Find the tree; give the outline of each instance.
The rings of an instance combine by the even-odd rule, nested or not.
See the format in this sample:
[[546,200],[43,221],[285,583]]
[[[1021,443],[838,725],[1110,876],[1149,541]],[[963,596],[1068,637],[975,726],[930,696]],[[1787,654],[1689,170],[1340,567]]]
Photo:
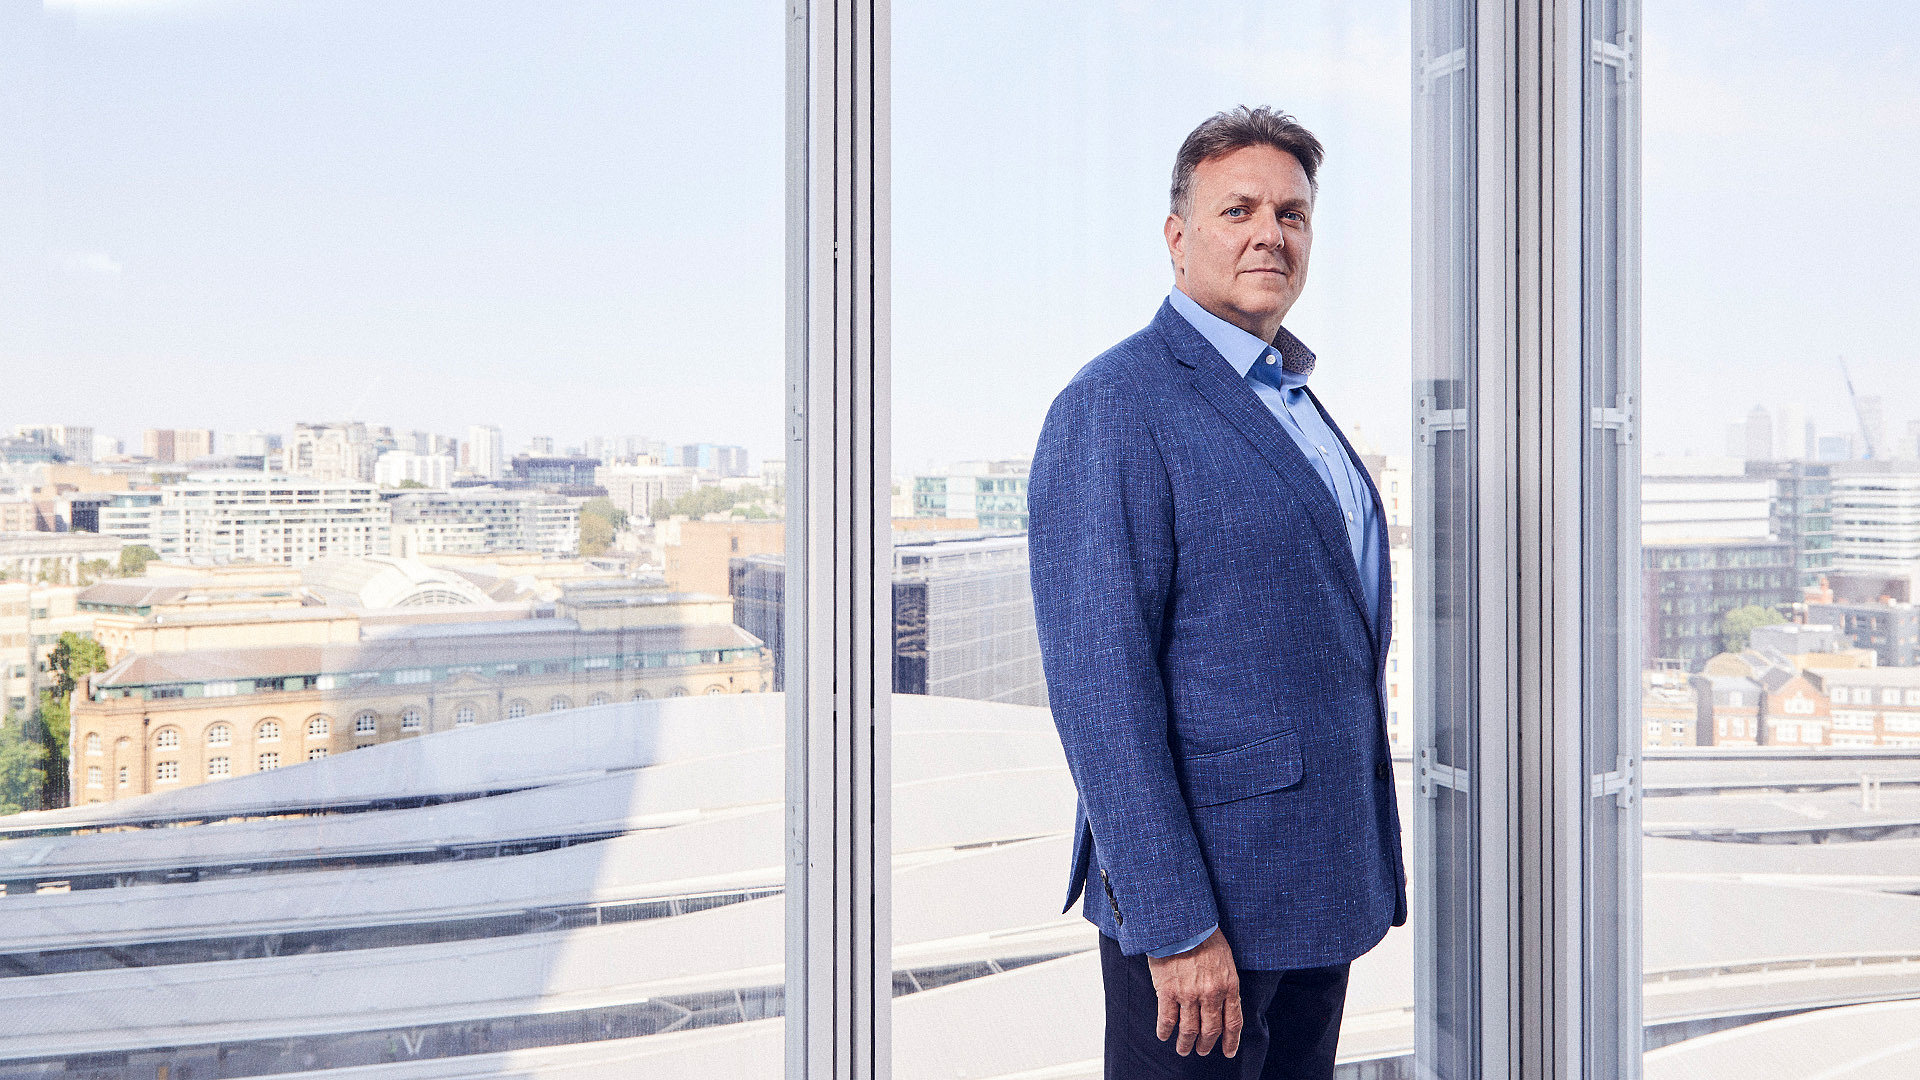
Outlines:
[[1727,612],[1722,618],[1721,627],[1722,646],[1725,651],[1737,653],[1747,648],[1752,630],[1757,627],[1785,623],[1785,618],[1775,609],[1758,605],[1747,605]]
[[159,554],[147,545],[131,545],[123,548],[120,554],[118,571],[120,576],[125,577],[137,576],[143,573],[147,563],[159,559]]
[[105,649],[100,643],[76,633],[69,631],[61,634],[49,656],[49,665],[56,677],[56,696],[64,702],[89,674],[105,670],[109,666]]
[[0,816],[43,808],[46,782],[45,766],[47,751],[43,744],[32,738],[25,721],[10,713],[0,725]]
[[580,554],[586,557],[593,557],[604,553],[611,544],[615,533],[625,524],[628,514],[606,498],[593,498],[583,503],[580,510]]
[[113,575],[115,570],[114,564],[105,559],[85,560],[80,563],[76,583],[80,585],[88,585],[105,578]]
[[26,735],[39,743],[42,749],[40,806],[47,808],[68,806],[71,723],[69,698],[55,696],[51,691],[42,691],[40,715],[23,725]]
[[707,514],[728,511],[735,505],[736,497],[734,492],[720,486],[705,486],[693,490],[675,499],[656,502],[652,509],[652,516],[657,522],[680,514],[697,521]]
[[416,479],[406,478],[392,486],[399,489],[423,489],[429,487],[425,483]]

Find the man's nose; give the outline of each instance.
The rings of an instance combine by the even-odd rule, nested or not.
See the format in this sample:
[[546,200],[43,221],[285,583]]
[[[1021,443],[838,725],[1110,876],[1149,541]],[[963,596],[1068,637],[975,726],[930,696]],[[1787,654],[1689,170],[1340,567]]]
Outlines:
[[1279,250],[1285,248],[1285,233],[1276,220],[1268,219],[1256,234],[1254,244],[1257,249],[1264,250]]

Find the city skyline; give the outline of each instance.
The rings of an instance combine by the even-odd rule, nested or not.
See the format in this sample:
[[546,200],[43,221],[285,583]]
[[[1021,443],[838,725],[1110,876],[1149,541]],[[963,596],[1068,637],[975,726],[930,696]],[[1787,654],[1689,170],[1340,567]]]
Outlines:
[[[0,150],[0,189],[18,194],[0,232],[0,356],[33,370],[90,372],[14,385],[11,423],[80,415],[122,437],[148,425],[283,430],[300,418],[351,417],[452,433],[473,422],[499,423],[513,447],[542,432],[573,443],[599,430],[708,438],[778,457],[783,363],[781,57],[778,23],[744,2],[731,20],[594,3],[522,11],[501,3],[441,34],[431,5],[329,4],[326,19],[282,3],[83,1],[0,6],[0,119],[46,137]],[[1297,112],[1328,144],[1314,278],[1289,324],[1322,355],[1315,388],[1358,437],[1389,453],[1405,449],[1410,432],[1409,35],[1403,14],[1317,2],[1274,16],[1241,13],[1234,46],[1179,44],[1212,11],[989,4],[958,14],[903,4],[895,17],[895,457],[899,472],[962,459],[1025,456],[1052,394],[1088,358],[1142,324],[1168,285],[1159,227],[1171,148],[1200,114],[1251,96]],[[1711,453],[1748,407],[1791,398],[1831,429],[1851,419],[1834,358],[1847,355],[1858,387],[1908,417],[1920,399],[1899,237],[1920,238],[1920,214],[1885,196],[1920,166],[1919,70],[1887,23],[1920,28],[1920,14],[1864,3],[1810,13],[1783,4],[1689,4],[1650,11],[1645,36],[1645,446],[1658,453]],[[1779,202],[1811,183],[1818,228],[1794,225],[1791,251],[1777,249]],[[1777,81],[1743,57],[1792,53],[1803,79]],[[1091,76],[1096,55],[1138,74],[1123,87]],[[930,123],[963,87],[971,104],[966,123]],[[1878,107],[1848,108],[1864,78]],[[725,208],[707,211],[708,190],[724,178]],[[1716,161],[1747,166],[1732,189]]]

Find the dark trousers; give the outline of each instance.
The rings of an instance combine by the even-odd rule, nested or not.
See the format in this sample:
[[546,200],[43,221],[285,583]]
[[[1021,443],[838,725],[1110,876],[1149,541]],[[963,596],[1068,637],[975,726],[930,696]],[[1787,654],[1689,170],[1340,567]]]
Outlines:
[[1226,1059],[1218,1046],[1204,1057],[1194,1053],[1182,1058],[1175,1050],[1177,1035],[1163,1043],[1156,1038],[1158,1002],[1146,956],[1123,956],[1116,941],[1100,935],[1101,963],[1106,1005],[1105,1080],[1332,1080],[1350,965],[1282,971],[1239,971],[1244,1026],[1237,1056]]

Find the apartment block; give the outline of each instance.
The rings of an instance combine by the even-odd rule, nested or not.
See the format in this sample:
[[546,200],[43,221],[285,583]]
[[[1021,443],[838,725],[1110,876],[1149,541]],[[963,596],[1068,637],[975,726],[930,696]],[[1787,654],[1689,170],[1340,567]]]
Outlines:
[[404,556],[425,553],[472,554],[487,551],[526,551],[570,556],[579,553],[579,499],[529,490],[512,490],[484,486],[458,487],[445,491],[410,491],[386,497],[394,527],[403,533]]
[[1025,531],[1028,527],[1027,495],[1030,460],[1014,460],[962,462],[943,473],[913,476],[911,494],[913,516],[920,517],[964,519],[986,530]]
[[372,484],[320,481],[298,476],[256,476],[199,476],[162,487],[157,504],[147,492],[124,493],[100,509],[102,533],[148,546],[168,561],[190,563],[270,562],[297,565],[317,558],[382,554],[388,551],[391,516]]
[[213,456],[214,450],[214,432],[204,429],[147,429],[142,435],[142,454],[156,463],[186,463]]

